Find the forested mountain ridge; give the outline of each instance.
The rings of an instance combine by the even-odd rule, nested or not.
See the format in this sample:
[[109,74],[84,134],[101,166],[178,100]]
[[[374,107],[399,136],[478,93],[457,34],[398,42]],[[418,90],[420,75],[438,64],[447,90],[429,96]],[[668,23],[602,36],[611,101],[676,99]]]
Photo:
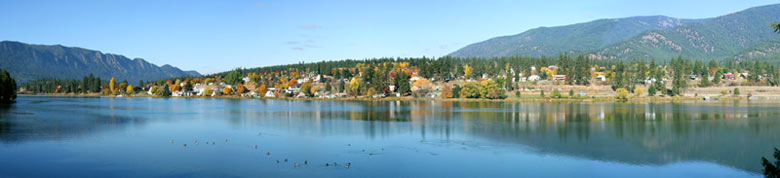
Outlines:
[[513,56],[527,56],[531,57],[550,56],[556,55],[562,52],[573,51],[589,51],[605,47],[614,43],[624,40],[648,30],[659,29],[670,29],[684,24],[701,21],[703,20],[679,19],[663,16],[639,16],[633,17],[613,19],[601,19],[588,22],[556,27],[539,27],[516,35],[497,37],[481,42],[469,45],[450,54],[450,56],[457,57],[490,57]]
[[[717,59],[721,60],[736,59],[748,60],[753,59],[740,54],[752,48],[761,48],[761,43],[778,38],[768,25],[780,18],[780,4],[776,4],[751,8],[741,11],[713,18],[692,20],[678,20],[674,18],[659,16],[650,16],[658,18],[653,21],[637,17],[618,19],[605,19],[584,23],[558,27],[533,29],[514,36],[500,37],[467,46],[450,54],[450,56],[469,57],[526,56],[550,56],[566,53],[586,54],[593,59],[615,59],[619,60],[636,59],[653,59],[667,60],[677,56],[684,56],[697,59]],[[764,54],[757,57],[767,56],[772,54]],[[622,25],[617,25],[619,21],[623,21]],[[635,25],[624,25],[630,22]]]
[[[733,59],[745,50],[765,42],[777,39],[777,35],[769,25],[770,23],[780,19],[780,4],[757,7],[695,23],[684,24],[669,30],[649,30],[629,39],[591,53],[590,57],[597,59],[647,59],[652,58],[666,60],[678,56],[684,56],[699,59]],[[748,55],[744,55],[740,59],[749,60]]]
[[98,51],[74,47],[67,47],[59,45],[34,45],[11,41],[2,41],[0,44],[0,68],[6,69],[19,83],[36,79],[46,78],[69,79],[77,79],[92,74],[97,77],[106,78],[114,77],[118,80],[138,81],[139,80],[155,80],[163,78],[167,78],[183,76],[200,76],[199,72],[191,71],[183,71],[175,67],[168,65],[158,66],[139,58],[131,59],[121,55],[103,53]]

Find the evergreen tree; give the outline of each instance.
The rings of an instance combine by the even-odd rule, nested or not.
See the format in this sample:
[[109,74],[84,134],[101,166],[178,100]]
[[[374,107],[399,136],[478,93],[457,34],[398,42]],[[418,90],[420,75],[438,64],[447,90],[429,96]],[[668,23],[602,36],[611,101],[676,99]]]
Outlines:
[[400,72],[400,74],[396,76],[394,80],[394,84],[396,85],[398,92],[399,93],[402,95],[406,95],[410,93],[411,91],[410,80],[409,82],[410,77],[405,74],[404,72]]
[[171,90],[170,90],[168,85],[163,85],[163,91],[161,92],[161,96],[166,97],[167,97],[171,96],[172,92],[171,94]]
[[3,69],[0,73],[0,104],[7,104],[15,102],[15,100],[17,96],[16,92],[17,90],[16,82],[15,81],[11,76],[9,72]]

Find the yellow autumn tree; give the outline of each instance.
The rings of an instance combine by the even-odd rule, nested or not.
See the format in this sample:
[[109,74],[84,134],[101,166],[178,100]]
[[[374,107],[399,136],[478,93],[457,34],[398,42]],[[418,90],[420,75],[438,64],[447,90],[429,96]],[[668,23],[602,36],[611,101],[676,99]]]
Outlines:
[[429,93],[430,93],[432,87],[431,86],[431,82],[428,80],[424,78],[420,78],[414,82],[412,87],[411,89],[414,96],[419,97],[423,97]]
[[352,94],[354,96],[358,96],[359,94],[359,89],[360,85],[359,81],[357,77],[355,77],[350,81],[349,88],[350,94]]
[[134,89],[133,85],[128,85],[125,91],[127,94],[132,94],[134,93]]
[[466,78],[469,78],[473,72],[473,68],[468,65],[465,65],[463,66],[464,70],[464,74]]
[[110,80],[109,85],[110,90],[112,94],[116,94],[116,82],[114,77],[113,76]]

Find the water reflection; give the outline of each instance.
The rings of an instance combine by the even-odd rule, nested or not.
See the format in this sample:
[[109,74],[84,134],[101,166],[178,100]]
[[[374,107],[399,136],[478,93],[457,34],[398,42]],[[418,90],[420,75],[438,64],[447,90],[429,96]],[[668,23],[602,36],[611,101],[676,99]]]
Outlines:
[[78,139],[158,123],[176,123],[184,125],[198,121],[223,120],[236,130],[255,129],[267,134],[282,134],[305,137],[324,138],[343,136],[361,136],[365,139],[381,141],[404,135],[411,135],[422,143],[453,143],[477,145],[481,147],[530,148],[538,154],[565,155],[603,161],[647,165],[664,165],[672,163],[697,161],[712,162],[760,174],[761,166],[757,158],[770,155],[766,148],[780,147],[780,112],[775,104],[763,104],[731,102],[725,103],[645,104],[537,103],[425,101],[393,101],[371,102],[259,100],[124,98],[75,98],[21,97],[16,105],[0,109],[0,140],[4,143],[20,143],[47,140]]

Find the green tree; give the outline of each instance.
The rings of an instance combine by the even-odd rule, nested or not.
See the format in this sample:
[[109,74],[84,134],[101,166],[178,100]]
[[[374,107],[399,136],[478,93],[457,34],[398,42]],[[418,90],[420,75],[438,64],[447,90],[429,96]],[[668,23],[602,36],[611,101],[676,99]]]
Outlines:
[[468,82],[464,84],[462,89],[460,91],[460,97],[463,98],[479,98],[483,95],[482,94],[480,90],[482,90],[482,88],[477,82]]
[[569,97],[574,97],[575,94],[574,93],[573,89],[570,89],[569,93]]
[[241,82],[242,81],[241,76],[241,74],[238,69],[237,69],[228,73],[225,77],[226,84],[227,83],[231,85],[235,85]]
[[713,77],[712,84],[716,85],[719,84],[723,75],[723,72],[721,70],[717,70],[714,75]]
[[780,151],[776,147],[774,150],[773,156],[775,160],[774,164],[764,157],[761,158],[763,167],[764,167],[763,173],[765,177],[770,178],[779,178],[780,176]]
[[733,92],[734,96],[739,96],[740,95],[740,91],[739,88],[735,88]]
[[304,82],[300,87],[301,92],[303,92],[306,96],[311,97],[313,96],[313,93],[311,92],[312,84],[311,80]]
[[673,59],[671,63],[673,70],[673,72],[672,91],[674,95],[680,95],[687,86],[688,79],[686,77],[687,73],[687,64],[690,63],[687,59],[684,59],[680,56],[679,55],[677,59]]
[[402,96],[407,95],[411,92],[411,85],[409,79],[411,78],[404,73],[405,72],[400,72],[394,79],[394,83],[397,88],[398,94],[399,92]]
[[164,97],[168,97],[172,95],[170,94],[172,94],[170,89],[168,85],[163,85],[162,89],[163,87],[163,89],[160,95]]
[[456,85],[452,88],[452,92],[453,98],[458,97],[462,96],[461,95],[461,91],[462,89],[460,85]]
[[17,96],[16,92],[17,90],[17,86],[15,81],[11,76],[9,72],[3,69],[1,73],[0,71],[0,103],[5,104],[9,104],[15,102],[15,100]]
[[554,89],[552,92],[552,97],[557,98],[562,98],[562,95],[559,89]]
[[699,84],[699,87],[705,87],[710,86],[710,84],[709,79],[708,81],[709,76],[707,72],[706,72],[702,74]]
[[652,86],[648,87],[648,96],[654,96],[657,92],[656,87],[655,87]]
[[775,23],[771,23],[772,28],[773,28],[776,33],[780,33],[780,23],[776,24]]

